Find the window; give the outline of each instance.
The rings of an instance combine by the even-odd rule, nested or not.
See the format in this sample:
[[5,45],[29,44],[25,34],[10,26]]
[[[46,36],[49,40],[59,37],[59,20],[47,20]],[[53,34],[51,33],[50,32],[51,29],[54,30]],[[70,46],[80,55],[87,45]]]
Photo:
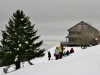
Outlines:
[[81,25],[78,25],[78,28],[81,28]]
[[93,35],[93,32],[91,32],[91,35]]
[[88,26],[84,25],[83,24],[83,28],[86,28]]
[[86,35],[86,32],[83,33]]

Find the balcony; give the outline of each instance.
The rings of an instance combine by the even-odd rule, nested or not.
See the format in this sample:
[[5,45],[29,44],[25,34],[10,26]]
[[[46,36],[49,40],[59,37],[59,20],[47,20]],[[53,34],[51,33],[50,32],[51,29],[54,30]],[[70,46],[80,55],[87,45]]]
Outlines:
[[79,46],[79,45],[75,43],[77,42],[60,42],[60,44],[62,44],[64,46]]

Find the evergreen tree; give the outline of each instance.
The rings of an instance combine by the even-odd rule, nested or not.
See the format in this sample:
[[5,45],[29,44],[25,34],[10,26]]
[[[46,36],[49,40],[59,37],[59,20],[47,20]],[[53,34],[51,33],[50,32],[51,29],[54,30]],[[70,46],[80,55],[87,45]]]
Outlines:
[[38,36],[36,35],[37,31],[37,30],[34,29],[34,24],[33,26],[29,20],[30,17],[25,16],[25,15],[22,10],[18,10],[14,13],[13,14],[13,15],[11,19],[10,18],[7,26],[6,24],[6,30],[2,31],[2,35],[3,39],[2,38],[1,43],[2,51],[0,53],[0,57],[2,61],[1,65],[3,66],[5,65],[9,66],[7,65],[15,64],[17,70],[18,69],[20,68],[20,62],[23,61],[29,61],[30,64],[33,64],[30,61],[30,60],[35,58],[36,57],[40,57],[44,56],[44,53],[45,49],[40,49],[41,44],[42,46],[43,41],[37,42],[36,43],[37,38],[38,40],[40,36]]

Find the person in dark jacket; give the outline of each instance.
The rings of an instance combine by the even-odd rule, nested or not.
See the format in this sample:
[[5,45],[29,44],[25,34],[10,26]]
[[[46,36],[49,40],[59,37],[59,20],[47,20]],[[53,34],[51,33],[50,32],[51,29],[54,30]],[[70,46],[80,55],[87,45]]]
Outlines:
[[70,54],[73,53],[74,53],[74,49],[72,47],[70,50]]
[[68,57],[70,53],[68,49],[66,52],[66,53]]
[[51,56],[51,54],[49,50],[48,52],[48,60],[50,60]]

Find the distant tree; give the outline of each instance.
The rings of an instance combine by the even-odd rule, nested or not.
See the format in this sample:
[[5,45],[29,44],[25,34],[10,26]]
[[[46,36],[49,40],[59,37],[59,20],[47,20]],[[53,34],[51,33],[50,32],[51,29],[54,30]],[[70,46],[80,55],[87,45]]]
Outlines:
[[92,38],[91,39],[90,33],[90,29],[88,28],[82,28],[79,36],[77,40],[76,39],[77,44],[79,44],[80,45],[82,49],[84,49],[88,47],[90,43]]
[[78,43],[81,47],[83,49],[87,48],[89,46],[91,38],[90,40],[90,37],[87,35],[81,35],[77,40]]
[[41,37],[36,35],[37,32],[38,31],[34,29],[34,24],[33,26],[29,20],[30,17],[25,16],[25,15],[22,10],[18,10],[14,13],[13,14],[12,18],[9,18],[8,26],[7,24],[6,26],[6,30],[2,31],[2,35],[3,39],[1,41],[2,46],[1,44],[2,50],[0,52],[0,57],[2,61],[1,66],[8,66],[12,64],[15,64],[17,70],[18,69],[20,68],[20,62],[23,61],[28,61],[31,65],[32,63],[30,61],[30,60],[35,58],[37,57],[41,57],[45,55],[44,53],[45,49],[40,49],[40,47],[43,43],[43,41],[42,41],[37,42],[36,40],[40,38],[38,37]]

